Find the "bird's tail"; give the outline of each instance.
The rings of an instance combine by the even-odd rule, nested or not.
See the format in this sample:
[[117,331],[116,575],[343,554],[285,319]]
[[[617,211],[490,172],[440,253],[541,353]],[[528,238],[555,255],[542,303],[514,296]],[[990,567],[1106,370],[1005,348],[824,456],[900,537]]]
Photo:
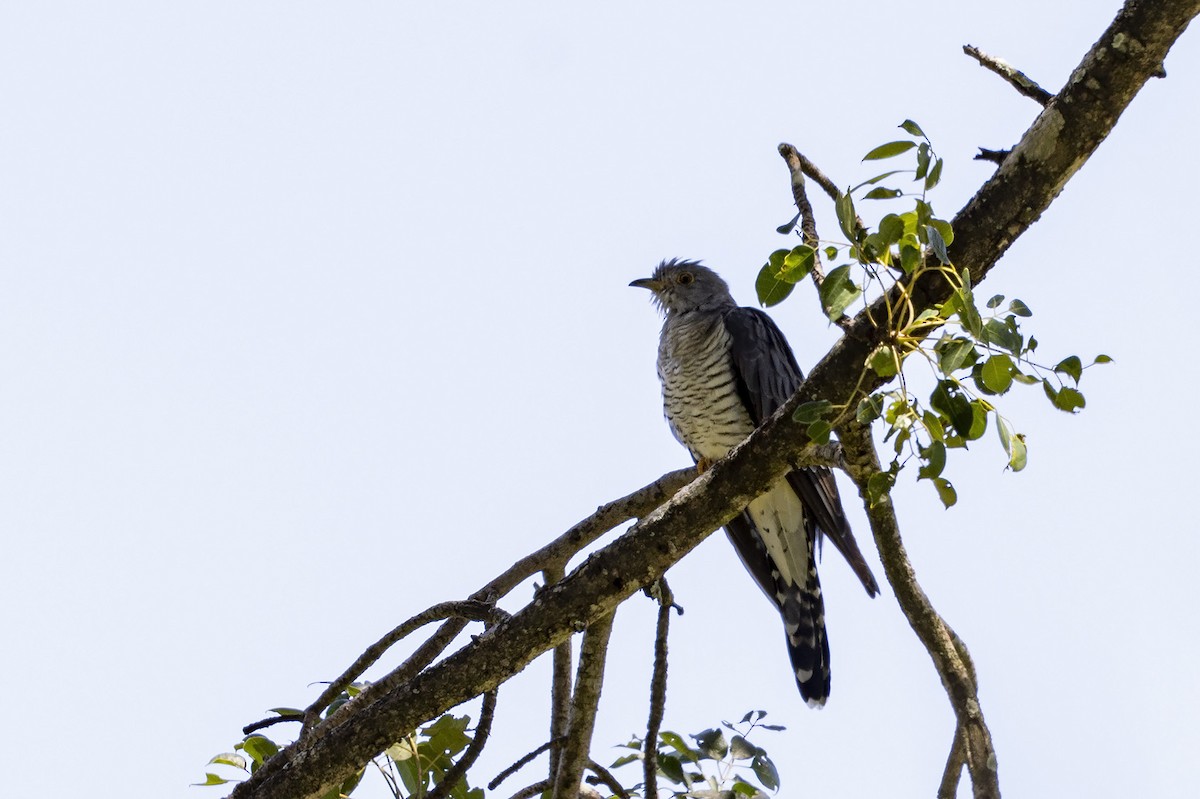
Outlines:
[[785,627],[789,655],[795,677],[802,697],[811,708],[824,706],[830,691],[830,654],[825,625],[823,600],[814,561],[811,557],[806,585],[785,584],[781,578],[778,590],[780,609]]

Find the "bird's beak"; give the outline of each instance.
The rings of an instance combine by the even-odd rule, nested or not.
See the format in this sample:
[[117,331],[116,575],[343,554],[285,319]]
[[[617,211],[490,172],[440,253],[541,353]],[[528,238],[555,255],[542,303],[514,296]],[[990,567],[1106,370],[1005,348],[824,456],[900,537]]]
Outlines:
[[660,292],[664,288],[664,284],[660,281],[649,278],[643,278],[632,281],[629,285],[631,287],[636,287],[648,289],[656,293]]

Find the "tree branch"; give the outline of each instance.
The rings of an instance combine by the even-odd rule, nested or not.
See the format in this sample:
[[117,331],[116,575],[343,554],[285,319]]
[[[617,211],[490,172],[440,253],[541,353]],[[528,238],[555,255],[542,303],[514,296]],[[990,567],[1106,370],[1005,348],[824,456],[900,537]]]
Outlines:
[[643,754],[644,787],[643,794],[648,799],[657,798],[657,742],[665,710],[668,660],[668,638],[670,613],[674,605],[673,595],[665,579],[661,578],[652,587],[659,603],[657,618],[653,666],[649,700],[650,708]]
[[445,602],[435,605],[403,622],[364,651],[344,673],[328,685],[316,700],[305,710],[301,735],[305,735],[319,720],[319,714],[343,691],[349,686],[383,655],[389,648],[421,627],[432,622],[452,618],[468,621],[498,621],[508,616],[505,612],[486,602],[469,600]]
[[956,799],[963,768],[966,762],[966,750],[965,739],[962,728],[956,725],[952,746],[937,794],[937,799]]
[[1044,107],[1055,97],[1022,72],[1003,60],[989,55],[973,45],[964,45],[962,51],[976,60],[984,67],[1000,76],[1016,89],[1019,93],[1036,101]]
[[489,791],[498,787],[503,781],[544,752],[561,746],[566,736],[549,740],[523,756],[501,772],[489,782],[487,787]]
[[[572,645],[569,638],[554,647],[552,658],[550,741],[560,740],[568,733],[571,693]],[[543,571],[547,584],[557,583],[566,575],[562,566],[556,566]],[[548,776],[551,780],[557,775],[559,766],[559,749],[554,747],[550,749]]]
[[475,735],[465,752],[446,771],[443,777],[426,795],[426,799],[444,799],[455,787],[474,764],[483,750],[489,736],[497,701],[497,690],[493,689],[483,695],[479,719],[476,726]]
[[892,585],[896,598],[910,625],[931,657],[952,705],[965,741],[965,752],[976,799],[1000,799],[994,747],[979,704],[974,674],[968,659],[962,657],[967,648],[935,610],[918,582],[902,541],[894,508],[888,495],[871,505],[867,487],[871,476],[882,471],[869,430],[854,421],[838,431],[846,452],[847,468],[862,497],[888,581]]
[[602,688],[606,656],[613,623],[613,613],[594,620],[585,632],[580,650],[580,658],[572,696],[569,727],[566,740],[559,755],[559,767],[554,783],[553,799],[573,799],[579,793],[585,764],[588,760],[597,708]]
[[[806,444],[805,426],[790,417],[799,404],[819,398],[844,406],[856,398],[856,389],[874,390],[883,380],[870,373],[859,386],[862,367],[880,335],[869,320],[886,317],[885,306],[894,296],[882,298],[855,317],[854,324],[865,336],[844,335],[814,369],[791,400],[746,441],[616,541],[595,553],[556,586],[548,586],[527,606],[432,667],[385,691],[372,686],[347,707],[355,711],[335,714],[305,738],[280,752],[231,792],[236,799],[317,799],[405,733],[511,677],[538,655],[569,637],[577,626],[606,615],[633,592],[648,584],[791,468],[789,462]],[[949,252],[957,267],[969,269],[975,286],[983,280],[1010,245],[1038,218],[1109,132],[1140,87],[1160,69],[1169,48],[1200,9],[1200,0],[1130,0],[1003,164],[952,221],[956,235]],[[912,300],[917,313],[949,297],[947,280],[920,280],[912,288]]]

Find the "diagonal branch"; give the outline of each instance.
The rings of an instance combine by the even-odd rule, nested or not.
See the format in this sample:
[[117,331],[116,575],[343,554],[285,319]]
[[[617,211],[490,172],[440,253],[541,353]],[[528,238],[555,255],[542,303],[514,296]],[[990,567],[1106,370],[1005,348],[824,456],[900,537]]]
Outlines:
[[[236,799],[303,799],[322,796],[405,733],[450,708],[499,685],[540,654],[571,636],[578,624],[600,619],[635,591],[654,580],[789,469],[789,461],[806,446],[805,425],[790,418],[801,403],[823,397],[836,405],[849,405],[861,389],[872,390],[883,382],[872,374],[859,386],[859,375],[880,334],[869,320],[882,317],[887,297],[855,316],[854,324],[865,336],[844,335],[814,369],[795,395],[771,419],[727,456],[614,542],[598,551],[557,585],[545,588],[531,604],[441,661],[404,682],[378,691],[373,686],[307,737],[278,753],[231,792]],[[1200,9],[1200,0],[1130,0],[1003,164],[954,219],[955,238],[949,252],[956,265],[970,270],[973,285],[983,280],[1014,240],[1036,221],[1109,132],[1142,85],[1160,70],[1167,51]],[[912,300],[917,313],[948,298],[947,281],[922,280],[912,287]]]
[[575,799],[579,791],[585,766],[588,761],[596,713],[602,688],[606,656],[613,623],[613,613],[596,620],[587,628],[581,645],[579,663],[573,690],[567,738],[559,754],[553,793],[554,799]]
[[965,755],[976,799],[1000,799],[995,752],[978,700],[975,676],[964,644],[935,610],[918,582],[902,541],[894,508],[889,497],[883,496],[873,506],[868,500],[867,484],[871,476],[882,471],[869,430],[854,422],[839,431],[846,454],[847,470],[859,488],[884,567],[886,576],[908,621],[932,659],[954,710],[965,745]]

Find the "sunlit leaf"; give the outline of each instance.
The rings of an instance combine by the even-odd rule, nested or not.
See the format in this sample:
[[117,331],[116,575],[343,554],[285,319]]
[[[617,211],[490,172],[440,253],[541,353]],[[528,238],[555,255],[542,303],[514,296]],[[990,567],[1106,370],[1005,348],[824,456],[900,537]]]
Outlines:
[[931,480],[941,501],[946,508],[953,506],[957,500],[957,494],[952,484],[945,478],[938,477]]
[[916,122],[910,119],[907,119],[898,126],[903,129],[911,135],[925,138],[925,135],[923,131]]
[[910,150],[917,146],[914,142],[906,140],[900,140],[883,144],[873,149],[864,156],[863,161],[884,159],[894,157]]

